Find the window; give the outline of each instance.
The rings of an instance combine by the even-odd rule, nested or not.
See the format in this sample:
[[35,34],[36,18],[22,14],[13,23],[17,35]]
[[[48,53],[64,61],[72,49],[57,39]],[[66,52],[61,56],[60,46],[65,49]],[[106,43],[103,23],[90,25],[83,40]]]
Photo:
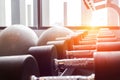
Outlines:
[[43,26],[57,26],[55,25],[60,26],[64,26],[68,25],[73,26],[77,26],[81,24],[81,0],[42,0],[42,5],[43,3],[42,10],[42,16]]
[[103,9],[102,9],[95,11],[92,12],[91,26],[107,26],[107,8]]
[[9,26],[13,24],[21,24],[27,26],[31,26],[31,27],[35,26],[33,27],[37,26],[37,0],[0,0],[0,12],[1,10],[0,15],[0,26]]
[[[0,27],[9,26],[13,24],[22,24],[26,26],[35,27],[40,28],[38,27],[42,27],[59,26],[80,26],[90,26],[88,25],[95,26],[119,26],[120,24],[120,13],[119,0],[109,0],[110,5],[115,6],[118,8],[106,6],[106,4],[108,0],[5,0],[0,0]],[[86,4],[85,5],[85,1],[88,3]]]
[[[42,25],[43,27],[48,26],[78,26],[88,25],[93,26],[119,26],[119,17],[120,15],[117,10],[112,7],[107,6],[107,0],[42,0]],[[118,0],[109,0],[111,6],[112,3],[112,6],[115,5],[118,7],[120,1]],[[93,4],[88,7],[92,6],[92,8],[96,8],[94,10],[88,9],[86,7],[84,3],[84,1],[88,1],[86,2],[89,3]],[[114,18],[112,17],[110,16],[114,16]],[[119,10],[120,12],[120,7]]]

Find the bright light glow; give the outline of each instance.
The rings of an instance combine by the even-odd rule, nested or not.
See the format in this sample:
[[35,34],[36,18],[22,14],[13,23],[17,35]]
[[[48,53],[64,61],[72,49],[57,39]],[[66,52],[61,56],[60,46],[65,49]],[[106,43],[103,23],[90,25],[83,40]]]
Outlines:
[[[65,1],[61,0],[50,0],[50,2],[49,7],[50,5],[49,10],[49,22],[51,26],[62,26],[64,22],[63,21],[63,2]],[[46,19],[48,19],[47,17]]]
[[68,22],[67,21],[68,24],[67,25],[73,26],[77,26],[81,25],[81,0],[70,0],[68,1],[68,5],[67,16],[68,14],[67,18]]
[[106,26],[107,24],[107,8],[103,9],[101,9],[93,12],[92,15],[91,26]]
[[81,25],[81,0],[50,0],[50,2],[49,6],[50,4],[49,11],[50,9],[49,13],[50,17],[49,15],[49,22],[51,26],[53,26],[60,25],[58,26],[64,25],[64,11],[63,13],[64,9],[64,2],[67,2],[67,25],[73,26],[72,25],[74,26]]
[[107,0],[103,1],[102,1],[95,3],[94,2],[94,6],[103,5],[101,4],[106,4],[107,2]]
[[5,24],[6,26],[10,26],[11,24],[11,0],[5,0],[5,21],[6,19]]

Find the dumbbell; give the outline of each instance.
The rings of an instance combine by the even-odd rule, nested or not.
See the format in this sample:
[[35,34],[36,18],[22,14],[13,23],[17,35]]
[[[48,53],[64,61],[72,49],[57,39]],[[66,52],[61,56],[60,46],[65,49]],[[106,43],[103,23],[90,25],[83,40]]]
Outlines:
[[[58,41],[62,40],[66,40],[68,45],[68,50],[73,50],[73,45],[75,45],[79,44],[79,41],[88,33],[86,31],[82,32],[84,31],[80,32],[77,32],[73,34],[68,35],[65,37],[57,37],[56,40]],[[86,42],[82,42],[82,43],[86,43]],[[88,42],[88,43],[92,43],[90,42]],[[48,43],[49,45],[49,42]]]
[[73,45],[73,50],[95,50],[96,48],[95,44],[96,46],[96,34],[93,33],[97,33],[93,31],[89,31],[88,34],[89,35],[87,35],[83,38],[81,38],[83,39],[78,41],[80,42],[76,45]]
[[75,33],[65,36],[67,37],[71,37],[73,40],[74,45],[80,44],[79,43],[80,39],[81,40],[86,36],[87,32],[88,31],[76,31]]
[[30,80],[30,77],[31,75],[40,76],[39,73],[39,71],[37,63],[34,57],[30,55],[15,55],[13,56],[1,56],[0,59],[0,80]]
[[73,45],[73,50],[96,50],[96,45],[94,44],[90,45],[92,44],[89,44],[85,45]]
[[85,68],[89,68],[87,67],[93,66],[95,70],[95,80],[120,80],[120,69],[119,71],[120,63],[120,51],[112,51],[110,52],[96,52],[94,53],[94,57],[92,58],[88,58],[72,59],[66,59],[56,60],[56,64],[57,66],[61,66],[65,68],[70,67],[79,67],[80,69]]
[[[72,56],[76,57],[74,56],[77,55],[77,57],[79,53],[79,57],[92,57],[92,53],[96,50],[90,50],[89,48],[92,48],[88,46],[88,50],[87,49],[85,45],[81,45],[83,46],[80,45],[76,47],[80,48],[82,49],[81,50],[77,50],[73,49],[72,50],[68,50],[68,45],[66,44],[68,44],[66,40],[59,40],[55,41],[48,41],[48,43],[46,44],[51,45],[55,45],[56,49],[57,49],[57,53],[58,59],[62,59],[67,58]],[[71,52],[72,54],[76,54],[74,55],[72,55],[70,56]],[[95,49],[95,47],[93,44],[93,48]],[[84,51],[84,47],[85,46],[86,51],[85,49]],[[80,47],[83,47],[83,50],[82,48]],[[90,46],[91,46],[91,45],[90,44]]]
[[99,30],[97,37],[100,38],[111,38],[115,37],[115,34],[110,30],[105,30],[107,29],[103,30]]
[[96,38],[97,34],[89,34],[83,38],[82,41],[95,40],[96,40]]
[[70,51],[66,51],[66,54],[67,58],[70,58],[68,59],[73,58],[92,58],[93,56],[93,52],[94,54],[95,50],[74,50]]
[[[72,50],[68,50],[68,44],[66,40],[57,40],[55,41],[49,41],[48,44],[51,44],[56,46],[58,55],[58,59],[65,58],[67,58],[66,54],[66,50],[67,51],[71,52],[70,51],[73,53],[80,53],[80,56],[82,54],[81,51],[83,51],[85,53],[87,53],[83,55],[87,55],[86,56],[94,52],[99,51],[119,51],[120,49],[120,42],[97,42],[97,44],[93,45],[95,44],[91,45],[73,45],[72,44],[73,48]],[[89,52],[90,50],[90,53]]]
[[55,76],[41,77],[37,77],[33,75],[32,77],[31,75],[31,80],[94,80],[94,74],[89,75],[91,76],[77,76],[79,75],[75,76]]
[[56,26],[52,27],[46,30],[39,36],[38,45],[38,46],[45,45],[46,45],[48,41],[53,41],[58,37],[64,37],[70,34],[75,33],[73,31],[65,27],[60,26],[62,27],[54,27]]
[[[84,56],[84,57],[87,56],[93,56],[91,55],[95,52],[106,51],[120,51],[120,42],[116,41],[118,42],[100,42],[96,43],[96,50],[81,50],[83,49],[79,50],[78,50],[80,46],[81,48],[80,44],[78,47],[77,45],[78,49],[77,47],[76,50],[68,51],[66,51],[68,56],[71,57],[77,57],[78,58]],[[89,46],[88,48],[90,48]],[[95,45],[94,44],[94,46],[95,46]]]
[[65,40],[66,40],[68,48],[68,50],[73,50],[73,46],[71,45],[74,45],[74,41],[75,41],[73,37],[68,36],[66,37],[60,37],[56,38],[56,41]]
[[50,45],[54,45],[56,47],[57,51],[57,58],[59,59],[66,58],[66,50],[68,50],[68,45],[67,40],[59,40],[55,41],[48,41],[47,44]]
[[[103,50],[107,50],[108,49],[112,51],[112,50],[120,50],[119,48],[119,46],[120,45],[116,37],[113,38],[99,38],[96,40],[96,42],[92,40],[92,41],[80,41],[80,45],[73,45],[73,50],[96,50],[97,49],[97,50],[100,50],[101,49],[102,50],[103,49]],[[112,49],[113,46],[115,47]],[[111,49],[110,49],[111,46]],[[87,43],[89,43],[87,44]],[[104,46],[106,46],[104,47]],[[105,48],[105,47],[107,47]],[[110,43],[110,44],[109,43]],[[118,46],[118,47],[117,46]],[[116,47],[117,47],[117,48]],[[103,48],[104,48],[104,49]]]
[[56,69],[55,65],[54,64],[54,59],[57,58],[57,51],[55,46],[53,45],[46,45],[42,46],[38,46],[30,47],[28,51],[30,52],[28,53],[35,57],[36,60],[38,64],[40,75],[41,76],[53,76],[54,74],[54,76],[57,75],[58,75]]
[[[91,44],[96,44],[95,40],[89,41],[87,39],[86,41],[80,41],[81,40],[81,36],[83,35],[83,33],[78,33],[76,34],[76,33],[72,35],[70,35],[65,37],[58,37],[56,38],[57,41],[48,41],[47,44],[54,44],[55,45],[57,43],[58,44],[59,40],[66,40],[68,45],[68,50],[73,50],[73,45],[75,45],[75,49],[77,47],[78,44],[86,44],[86,45],[80,45],[78,47],[80,49],[81,48],[81,50],[84,50],[84,49],[89,50],[89,49],[92,50],[96,48],[94,45],[91,45]],[[97,35],[91,34],[90,36],[92,36],[95,37]],[[88,44],[90,44],[89,46]],[[60,54],[62,54],[61,52]],[[69,42],[68,42],[69,41]],[[80,47],[81,46],[81,47]],[[91,46],[92,46],[92,47]],[[59,49],[58,49],[59,50]],[[59,51],[58,51],[59,52]]]
[[113,42],[118,41],[117,38],[118,37],[113,37],[111,38],[97,38],[97,42]]
[[12,26],[8,27],[1,31],[0,36],[0,56],[5,56],[18,55],[22,55],[28,53],[28,51],[29,47],[36,46],[37,40],[38,42],[38,37],[34,31],[28,27],[27,27],[23,25],[10,25]]
[[97,51],[120,51],[120,42],[99,42],[95,45],[97,45],[97,49],[96,47]]

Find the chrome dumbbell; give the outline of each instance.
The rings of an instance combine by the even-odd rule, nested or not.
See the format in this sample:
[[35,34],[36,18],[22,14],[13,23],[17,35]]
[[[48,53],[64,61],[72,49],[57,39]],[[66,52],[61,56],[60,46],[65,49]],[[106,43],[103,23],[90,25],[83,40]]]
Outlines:
[[94,74],[89,75],[91,76],[55,76],[41,77],[31,76],[31,80],[94,80]]

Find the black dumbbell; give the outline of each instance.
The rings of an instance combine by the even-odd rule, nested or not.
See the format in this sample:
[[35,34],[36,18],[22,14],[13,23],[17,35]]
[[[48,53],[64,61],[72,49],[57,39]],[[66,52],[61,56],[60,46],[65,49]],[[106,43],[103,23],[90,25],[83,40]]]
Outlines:
[[34,57],[30,55],[19,55],[15,56],[16,55],[12,56],[1,56],[0,59],[0,80],[29,80],[31,75],[40,76],[39,73],[39,71],[37,63]]
[[57,51],[55,46],[53,45],[43,45],[45,46],[40,46],[30,47],[29,50],[29,54],[30,54],[35,57],[35,58],[37,61],[39,69],[40,75],[41,76],[50,76],[57,75],[56,67],[55,67],[54,63],[54,59],[57,58]]
[[119,59],[120,55],[120,51],[115,51],[111,52],[95,52],[93,58],[89,58],[85,59],[87,58],[75,59],[70,59],[56,60],[56,65],[66,67],[64,68],[69,67],[80,67],[80,69],[85,68],[87,68],[92,65],[94,67],[95,73],[94,72],[95,76],[95,80],[114,80],[114,79],[116,80],[120,80],[120,69],[119,71],[120,63],[120,57]]

